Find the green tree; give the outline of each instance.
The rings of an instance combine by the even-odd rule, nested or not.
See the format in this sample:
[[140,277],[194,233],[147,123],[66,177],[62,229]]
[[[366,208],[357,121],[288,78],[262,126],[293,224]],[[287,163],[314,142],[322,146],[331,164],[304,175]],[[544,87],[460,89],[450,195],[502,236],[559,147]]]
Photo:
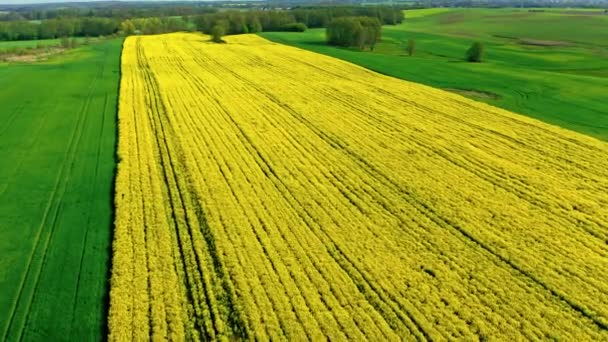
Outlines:
[[107,18],[103,18],[85,17],[80,22],[80,30],[77,35],[84,36],[88,35],[91,36],[110,35],[116,32],[119,28],[119,23],[112,19]]
[[367,45],[373,51],[377,43],[381,37],[381,22],[377,18],[361,17],[360,21],[362,29],[362,33],[364,36],[364,44],[362,48],[363,50]]
[[145,34],[158,34],[163,32],[164,28],[164,26],[160,18],[145,18],[143,22],[142,33]]
[[75,21],[70,19],[61,19],[57,21],[57,26],[56,31],[57,36],[62,37],[70,36],[74,35],[75,29]]
[[330,45],[334,45],[350,47],[357,47],[363,50],[367,47],[373,50],[376,44],[380,39],[381,35],[381,26],[380,22],[377,18],[363,17],[340,17],[331,21],[326,30],[327,40]]
[[211,30],[212,41],[216,43],[221,43],[223,42],[222,37],[225,35],[226,31],[225,27],[222,25],[215,25]]
[[304,32],[308,29],[306,25],[303,23],[291,23],[283,25],[280,29],[280,31],[293,32]]
[[483,43],[479,42],[474,42],[471,46],[466,52],[466,53],[465,57],[467,61],[472,62],[481,62],[483,57],[484,50],[484,46]]
[[135,27],[134,23],[130,20],[124,20],[120,25],[120,31],[126,36],[133,35],[135,31]]
[[26,21],[18,21],[9,23],[9,30],[13,32],[11,40],[28,40],[37,39],[38,35],[38,24],[34,24]]
[[39,39],[49,39],[56,38],[57,36],[57,21],[55,20],[45,20],[40,23],[39,27],[39,31],[38,35]]
[[192,19],[195,25],[197,30],[201,32],[206,33],[210,32],[210,30],[212,26],[212,15],[207,14],[209,15],[202,15],[196,16]]
[[168,18],[166,22],[166,31],[168,32],[172,32],[187,31],[187,22],[186,22],[181,18]]
[[249,31],[251,33],[253,33],[262,32],[263,28],[261,23],[258,17],[257,16],[253,16],[253,18],[252,16],[248,25]]
[[414,54],[415,50],[415,40],[413,39],[409,39],[407,45],[406,50],[408,54],[408,56],[412,56]]
[[226,19],[227,23],[225,24],[226,30],[228,34],[235,34],[248,33],[248,29],[246,23],[246,19],[244,15],[240,13],[232,13],[228,15]]

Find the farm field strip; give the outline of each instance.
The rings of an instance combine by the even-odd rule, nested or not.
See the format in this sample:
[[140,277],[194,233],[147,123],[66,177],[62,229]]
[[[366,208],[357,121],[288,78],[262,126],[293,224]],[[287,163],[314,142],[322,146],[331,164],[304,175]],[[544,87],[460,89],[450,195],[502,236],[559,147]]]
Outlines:
[[11,338],[21,339],[24,332],[24,325],[31,313],[30,309],[40,281],[40,277],[47,257],[50,243],[53,239],[57,219],[61,214],[62,202],[71,177],[70,172],[76,156],[76,148],[82,139],[83,127],[86,123],[86,114],[90,101],[91,90],[95,84],[95,79],[93,79],[82,107],[78,114],[74,128],[68,140],[68,145],[66,150],[47,203],[44,207],[42,219],[35,235],[34,248],[29,256],[27,266],[20,283],[19,289],[10,318],[8,328],[9,330],[16,329],[16,334]]
[[[3,238],[0,247],[3,257],[0,275],[0,289],[3,295],[0,299],[0,338],[8,341],[50,339],[94,340],[102,338],[105,319],[103,298],[107,289],[105,284],[108,268],[111,212],[110,193],[114,163],[113,156],[120,42],[116,40],[87,48],[85,58],[76,57],[71,61],[57,61],[55,65],[0,66],[0,87],[3,81],[12,83],[0,97],[0,116],[7,119],[0,136],[0,156],[10,167],[0,169],[0,234]],[[57,85],[58,76],[70,72],[71,78]],[[28,97],[28,91],[35,95],[35,100]]]
[[119,123],[119,165],[116,183],[116,218],[109,322],[110,340],[171,339],[289,339],[377,340],[469,338],[498,335],[532,339],[605,339],[608,335],[608,303],[606,298],[608,257],[607,144],[442,91],[382,76],[341,61],[268,41],[252,35],[226,37],[227,44],[208,44],[207,37],[190,33],[127,38],[123,52]]

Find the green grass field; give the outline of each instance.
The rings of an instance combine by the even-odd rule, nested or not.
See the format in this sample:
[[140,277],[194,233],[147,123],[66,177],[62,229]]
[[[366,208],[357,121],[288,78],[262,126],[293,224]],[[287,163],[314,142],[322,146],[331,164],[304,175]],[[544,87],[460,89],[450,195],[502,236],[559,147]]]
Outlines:
[[104,339],[108,268],[110,249],[117,95],[121,40],[112,40],[72,50],[45,63],[0,65],[0,161],[0,263],[0,341],[92,341]]
[[37,40],[15,41],[0,41],[0,52],[4,50],[15,48],[35,48],[39,46],[56,46],[61,44],[61,39],[46,39],[44,40]]
[[[14,41],[0,41],[0,52],[10,49],[15,48],[35,48],[41,46],[59,46],[61,43],[61,39],[46,39],[42,40],[36,40]],[[77,42],[81,43],[86,39],[82,37],[77,37]]]
[[[331,47],[325,44],[324,29],[313,29],[303,33],[262,33],[265,38],[343,59],[388,75],[458,92],[466,96],[602,139],[608,140],[608,109],[605,98],[608,87],[608,15],[601,15],[601,11],[578,11],[563,9],[552,9],[545,12],[530,12],[526,9],[433,9],[407,11],[403,25],[383,27],[383,40],[373,52]],[[486,55],[483,63],[468,63],[464,61],[464,54],[473,41],[485,42]],[[409,58],[404,51],[409,38],[416,40],[416,54]]]

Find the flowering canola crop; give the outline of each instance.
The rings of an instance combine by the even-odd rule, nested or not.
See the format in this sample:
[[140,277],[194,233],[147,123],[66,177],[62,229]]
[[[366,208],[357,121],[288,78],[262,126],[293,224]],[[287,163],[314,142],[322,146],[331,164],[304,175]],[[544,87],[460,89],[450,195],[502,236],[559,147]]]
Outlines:
[[211,43],[206,36],[182,33],[128,38],[123,50],[119,116],[119,163],[116,184],[116,215],[109,320],[110,341],[173,340],[371,340],[520,339],[607,340],[608,336],[608,144],[443,91],[379,75],[343,61],[270,42],[253,35],[229,36],[225,45]]

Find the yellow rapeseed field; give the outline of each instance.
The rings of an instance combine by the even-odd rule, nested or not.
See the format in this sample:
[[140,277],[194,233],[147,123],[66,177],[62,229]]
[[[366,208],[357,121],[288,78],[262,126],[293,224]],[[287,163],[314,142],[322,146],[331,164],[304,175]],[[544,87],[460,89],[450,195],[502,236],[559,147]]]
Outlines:
[[175,340],[291,340],[374,341],[472,339],[593,341],[608,340],[608,144],[436,89],[386,77],[336,59],[269,42],[255,35],[229,36],[226,44],[211,44],[205,36],[187,33],[127,38],[123,51],[119,117],[119,166],[116,184],[116,219],[108,335],[111,341]]

